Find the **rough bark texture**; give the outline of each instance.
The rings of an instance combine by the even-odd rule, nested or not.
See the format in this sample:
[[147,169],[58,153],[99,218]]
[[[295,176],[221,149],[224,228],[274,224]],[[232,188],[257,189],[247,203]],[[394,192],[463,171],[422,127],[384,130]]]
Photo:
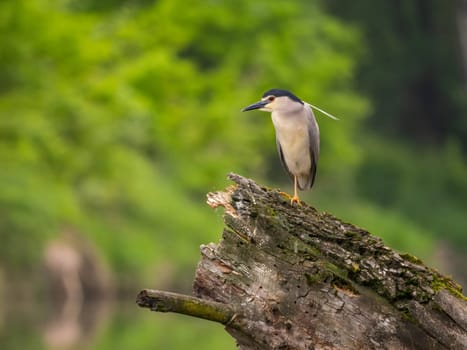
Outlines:
[[[226,305],[226,313],[220,322],[226,325],[226,329],[236,340],[241,349],[467,349],[467,304],[459,286],[412,256],[399,254],[384,245],[380,239],[361,229],[325,213],[320,213],[305,204],[292,206],[289,199],[279,192],[261,187],[251,180],[232,174],[228,177],[237,184],[224,191],[208,194],[208,204],[214,207],[221,206],[225,209],[224,220],[226,225],[220,244],[211,244],[201,246],[202,259],[197,268],[194,291],[199,300],[214,301]],[[146,297],[146,307],[151,304]]]

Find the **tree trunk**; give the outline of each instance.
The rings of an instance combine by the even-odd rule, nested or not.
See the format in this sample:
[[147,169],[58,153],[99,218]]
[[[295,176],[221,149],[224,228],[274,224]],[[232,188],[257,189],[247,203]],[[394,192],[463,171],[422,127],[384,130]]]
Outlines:
[[225,191],[208,194],[208,204],[212,207],[224,206],[225,227],[221,243],[201,246],[202,259],[197,268],[194,289],[195,297],[181,296],[173,293],[145,290],[138,295],[138,305],[157,311],[174,311],[226,324],[226,329],[237,341],[239,349],[467,349],[467,303],[459,286],[410,255],[400,254],[385,246],[380,239],[353,225],[343,222],[327,213],[320,213],[305,204],[292,206],[289,199],[279,192],[261,187],[251,180],[232,174],[228,177],[236,183]]

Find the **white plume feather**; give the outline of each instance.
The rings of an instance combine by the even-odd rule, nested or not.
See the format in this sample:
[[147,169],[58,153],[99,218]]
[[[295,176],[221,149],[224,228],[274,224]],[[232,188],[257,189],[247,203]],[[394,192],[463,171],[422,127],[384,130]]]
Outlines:
[[309,103],[307,103],[310,107],[319,111],[328,117],[334,120],[338,120],[340,119],[327,112]]

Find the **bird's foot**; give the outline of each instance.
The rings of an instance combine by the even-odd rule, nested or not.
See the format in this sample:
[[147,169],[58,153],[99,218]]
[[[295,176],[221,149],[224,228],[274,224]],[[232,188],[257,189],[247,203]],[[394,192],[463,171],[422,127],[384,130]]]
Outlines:
[[277,192],[281,195],[290,199],[290,204],[293,205],[295,203],[299,205],[301,205],[301,202],[297,194],[292,197],[288,193],[281,191]]
[[301,204],[300,200],[298,196],[295,195],[291,198],[290,203],[291,205],[295,205],[293,204],[295,203],[299,205],[301,205]]

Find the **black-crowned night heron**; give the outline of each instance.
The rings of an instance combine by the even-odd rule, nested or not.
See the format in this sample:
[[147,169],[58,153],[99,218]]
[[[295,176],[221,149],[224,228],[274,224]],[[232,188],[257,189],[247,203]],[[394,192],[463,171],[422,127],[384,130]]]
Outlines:
[[332,118],[338,119],[321,110],[303,101],[289,91],[278,89],[271,89],[264,93],[260,101],[244,108],[242,111],[247,111],[257,109],[267,112],[271,112],[271,116],[276,132],[276,140],[277,148],[281,162],[283,166],[289,175],[294,181],[294,195],[291,199],[291,204],[300,202],[297,189],[306,190],[312,188],[316,175],[320,147],[319,128],[311,107],[315,108]]

